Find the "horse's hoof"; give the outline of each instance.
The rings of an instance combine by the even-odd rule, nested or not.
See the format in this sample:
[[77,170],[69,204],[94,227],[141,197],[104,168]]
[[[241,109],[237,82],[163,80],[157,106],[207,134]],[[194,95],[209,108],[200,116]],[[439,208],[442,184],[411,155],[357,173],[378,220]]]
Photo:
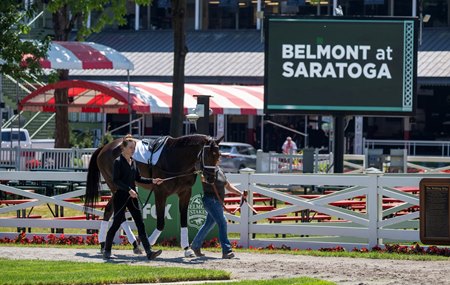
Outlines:
[[187,250],[186,248],[184,255],[186,256],[184,257],[188,257],[190,258],[195,257],[195,255],[194,251],[190,248],[188,248]]

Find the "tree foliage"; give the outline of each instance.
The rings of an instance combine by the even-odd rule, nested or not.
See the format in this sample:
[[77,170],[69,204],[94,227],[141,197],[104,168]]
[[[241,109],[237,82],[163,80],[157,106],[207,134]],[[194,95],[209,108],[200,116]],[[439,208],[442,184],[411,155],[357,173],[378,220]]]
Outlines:
[[[77,27],[76,39],[80,42],[92,33],[101,31],[106,25],[116,23],[120,25],[126,24],[126,8],[127,0],[46,0],[48,3],[47,8],[52,14],[53,27],[56,41],[66,41],[70,40],[75,27]],[[55,147],[60,148],[69,147],[70,144],[69,140],[70,136],[69,132],[68,111],[68,100],[67,89],[60,89],[55,91],[56,116]],[[58,70],[58,76],[60,81],[67,80],[69,75],[68,70]],[[146,5],[150,4],[151,0],[135,0],[136,4]],[[99,16],[91,19],[91,26],[88,26],[89,16],[93,11]]]
[[[38,59],[44,57],[48,49],[49,39],[45,38],[40,41],[25,41],[20,38],[30,32],[30,28],[27,24],[28,20],[32,19],[35,6],[31,6],[27,11],[17,0],[1,0],[0,5],[0,73],[6,75],[10,76],[17,80],[24,79],[29,79],[31,75],[42,76],[43,72],[39,64]],[[26,55],[26,60],[23,62],[24,55]]]

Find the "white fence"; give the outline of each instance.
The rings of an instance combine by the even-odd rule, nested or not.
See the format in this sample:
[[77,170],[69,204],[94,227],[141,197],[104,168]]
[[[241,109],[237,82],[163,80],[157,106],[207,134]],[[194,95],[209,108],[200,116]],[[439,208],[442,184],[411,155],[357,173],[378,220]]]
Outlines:
[[80,149],[76,148],[66,149],[44,148],[21,148],[16,147],[12,148],[0,148],[0,169],[29,170],[76,170],[83,170],[87,169],[91,155],[96,149],[91,148],[87,149]]
[[[314,248],[341,246],[348,249],[365,247],[370,248],[376,245],[381,245],[385,242],[419,242],[419,211],[410,210],[419,207],[419,199],[417,195],[395,189],[400,186],[419,187],[420,180],[425,177],[448,177],[448,175],[402,175],[398,174],[380,175],[332,175],[306,174],[302,175],[286,174],[228,174],[230,181],[242,190],[249,190],[248,202],[252,203],[256,193],[272,198],[277,206],[269,211],[253,213],[245,203],[238,215],[225,214],[229,220],[229,233],[239,233],[238,243],[245,247],[258,247],[272,244],[276,246],[286,245],[295,248]],[[63,194],[55,194],[51,197],[35,193],[31,193],[15,187],[0,185],[0,191],[10,192],[28,199],[35,199],[25,203],[0,207],[0,214],[26,209],[39,205],[53,204],[82,211],[82,205],[64,201],[67,198],[78,197],[84,194],[84,190],[77,190]],[[100,221],[86,220],[33,219],[9,217],[0,219],[0,228],[10,227],[33,228],[60,228],[99,229]],[[62,181],[75,182],[85,181],[86,173],[52,172],[16,172],[6,171],[0,173],[0,180]],[[315,189],[340,189],[339,191],[329,192],[310,199],[300,195],[288,193],[284,188],[291,188],[295,185]],[[306,216],[306,221],[271,223],[270,219],[277,216],[287,215],[293,217],[300,213]],[[332,221],[315,221],[314,215],[330,216]],[[352,202],[363,206],[359,210],[351,209]],[[2,232],[0,236],[17,236],[17,233],[8,233]],[[397,201],[385,208],[385,200]],[[101,217],[103,213],[94,209],[92,213]]]
[[[275,153],[263,153],[258,151],[257,156],[257,173],[304,173],[304,154],[296,154],[290,155]],[[446,173],[450,172],[450,156],[418,156],[408,155],[401,163],[402,167],[395,167],[396,172],[403,172],[406,168],[408,172],[439,173]],[[367,155],[344,154],[344,167],[346,174],[352,174],[363,173],[368,168]],[[316,151],[312,164],[314,164],[308,168],[312,168],[314,173],[332,173],[333,158],[333,154],[320,154]],[[382,155],[383,169],[379,169],[384,172],[391,172],[393,161],[392,155]]]
[[450,141],[430,141],[408,140],[383,140],[365,139],[364,137],[363,142],[364,148],[369,148],[373,149],[376,148],[399,149],[407,149],[407,154],[412,156],[419,155],[431,155],[450,156]]

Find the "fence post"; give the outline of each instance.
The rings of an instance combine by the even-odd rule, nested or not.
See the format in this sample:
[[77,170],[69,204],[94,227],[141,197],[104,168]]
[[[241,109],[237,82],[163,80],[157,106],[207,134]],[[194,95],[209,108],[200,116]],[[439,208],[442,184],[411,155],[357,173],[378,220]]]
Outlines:
[[382,197],[379,193],[379,188],[378,184],[379,178],[383,173],[376,171],[372,171],[374,172],[367,173],[369,182],[368,187],[367,206],[368,218],[369,222],[368,229],[368,242],[369,250],[375,246],[379,245],[382,241],[379,237],[378,224],[382,217]]
[[240,242],[243,247],[247,249],[250,245],[250,219],[253,214],[249,207],[247,203],[253,204],[253,195],[252,190],[250,186],[251,180],[251,175],[255,173],[255,170],[250,168],[245,168],[240,170],[241,175],[243,176],[241,180],[245,182],[245,191],[248,191],[247,202],[242,205],[241,210],[240,236]]

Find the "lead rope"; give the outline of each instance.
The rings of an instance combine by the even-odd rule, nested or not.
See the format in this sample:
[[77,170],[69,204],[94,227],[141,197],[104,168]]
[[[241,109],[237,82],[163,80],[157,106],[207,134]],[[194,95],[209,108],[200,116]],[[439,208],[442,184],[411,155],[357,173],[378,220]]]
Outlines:
[[221,199],[216,186],[214,182],[212,183],[211,183],[204,181],[208,184],[212,185],[212,187],[215,193],[217,198],[225,211],[231,214],[235,214],[242,206],[244,202],[247,203],[248,207],[256,214],[258,214],[258,212],[250,205],[245,197],[247,196],[247,191],[244,191],[242,195],[241,194],[241,199],[238,207],[233,211],[231,211],[227,208],[226,207],[222,199]]

